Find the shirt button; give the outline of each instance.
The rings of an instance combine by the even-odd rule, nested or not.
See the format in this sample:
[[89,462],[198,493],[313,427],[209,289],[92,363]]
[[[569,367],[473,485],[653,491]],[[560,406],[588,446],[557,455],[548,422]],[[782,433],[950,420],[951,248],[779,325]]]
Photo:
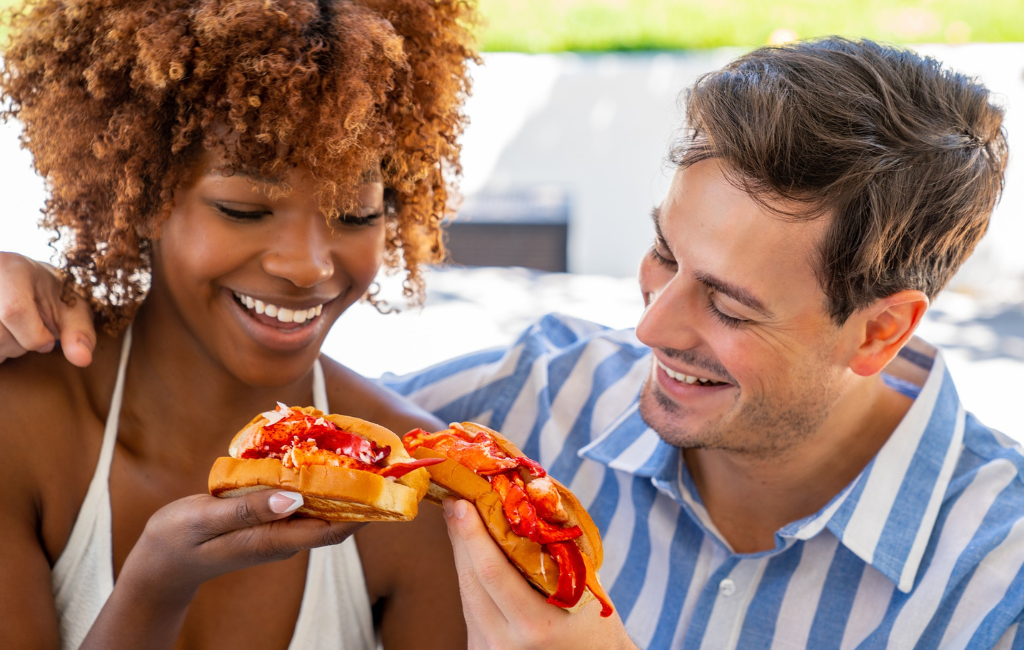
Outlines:
[[732,579],[726,578],[719,583],[719,591],[720,595],[724,597],[728,597],[734,594],[736,589],[734,581]]

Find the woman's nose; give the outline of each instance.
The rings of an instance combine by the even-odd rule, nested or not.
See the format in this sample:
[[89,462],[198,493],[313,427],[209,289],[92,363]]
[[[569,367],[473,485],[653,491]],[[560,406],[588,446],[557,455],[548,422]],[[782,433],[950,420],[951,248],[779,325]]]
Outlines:
[[322,217],[314,215],[299,222],[291,220],[274,235],[274,239],[262,259],[263,268],[268,273],[286,280],[298,287],[310,288],[332,277],[334,273],[334,264],[332,259],[330,242],[332,233]]

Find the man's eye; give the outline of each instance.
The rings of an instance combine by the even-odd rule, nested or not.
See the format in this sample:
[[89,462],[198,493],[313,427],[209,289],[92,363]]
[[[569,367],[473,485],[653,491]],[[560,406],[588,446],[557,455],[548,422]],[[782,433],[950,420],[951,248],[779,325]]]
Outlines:
[[652,257],[656,262],[665,267],[674,268],[676,264],[675,260],[668,256],[659,252],[659,245],[656,241],[649,250]]
[[232,209],[220,204],[215,204],[217,209],[223,214],[233,219],[244,221],[254,221],[271,214],[269,211],[265,210],[245,211]]
[[348,215],[342,215],[337,218],[338,221],[344,225],[351,226],[366,226],[371,225],[381,218],[383,217],[383,212],[373,214],[364,216]]

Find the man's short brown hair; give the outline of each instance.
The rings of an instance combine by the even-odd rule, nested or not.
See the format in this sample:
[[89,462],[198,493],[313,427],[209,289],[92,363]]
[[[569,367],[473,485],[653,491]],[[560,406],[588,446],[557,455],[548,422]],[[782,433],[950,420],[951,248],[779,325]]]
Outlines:
[[754,50],[720,70],[701,77],[686,94],[686,132],[669,159],[682,168],[711,157],[723,160],[741,189],[786,218],[804,219],[827,215],[832,219],[821,245],[818,272],[832,319],[841,325],[856,310],[900,290],[917,289],[934,298],[970,254],[985,231],[1001,192],[1008,153],[1001,109],[991,103],[989,91],[976,80],[943,67],[939,62],[908,50],[834,37]]

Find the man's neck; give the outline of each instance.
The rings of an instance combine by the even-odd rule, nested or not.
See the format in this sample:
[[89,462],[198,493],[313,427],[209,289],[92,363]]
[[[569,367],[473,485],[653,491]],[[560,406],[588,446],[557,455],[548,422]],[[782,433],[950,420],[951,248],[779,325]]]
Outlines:
[[752,553],[775,548],[774,533],[785,525],[814,514],[857,477],[888,439],[910,407],[912,400],[888,388],[878,376],[858,381],[844,396],[816,432],[794,447],[778,455],[767,457],[721,450],[688,449],[683,452],[686,463],[712,521],[736,553]]

